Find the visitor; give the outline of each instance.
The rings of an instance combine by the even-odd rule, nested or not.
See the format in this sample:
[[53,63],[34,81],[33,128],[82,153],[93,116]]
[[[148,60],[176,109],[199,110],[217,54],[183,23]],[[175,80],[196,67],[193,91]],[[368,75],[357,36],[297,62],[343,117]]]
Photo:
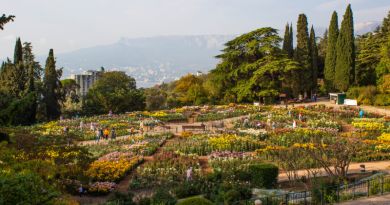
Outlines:
[[271,119],[269,117],[267,120],[267,126],[270,127],[271,125]]
[[298,116],[299,121],[302,121],[302,113],[300,112]]
[[65,136],[66,134],[67,136],[69,129],[66,125],[63,130]]
[[193,169],[191,166],[186,172],[186,180],[188,181],[192,180]]
[[106,139],[107,140],[109,135],[109,131],[107,127],[104,129],[103,135],[104,133],[104,139]]
[[364,117],[364,113],[363,109],[360,109],[359,113],[359,117],[362,118]]
[[272,129],[275,130],[276,126],[275,122],[273,120],[272,125]]
[[292,115],[290,108],[288,111],[288,116],[291,117],[291,113]]
[[116,139],[116,133],[115,128],[112,128],[110,133],[110,137],[113,141],[114,140]]
[[317,94],[315,92],[314,97],[314,102],[317,102]]
[[93,122],[91,122],[90,125],[90,129],[91,131],[95,131],[95,127]]
[[96,135],[95,138],[96,136],[95,140],[97,144],[100,140],[100,130],[98,129],[96,129],[96,133],[95,133]]
[[82,185],[80,185],[79,189],[78,187],[79,196],[82,197],[83,192],[84,194],[84,189]]
[[103,129],[101,128],[99,128],[99,139],[101,139],[105,136],[103,134]]
[[83,131],[83,129],[84,123],[82,119],[80,122],[80,126],[79,124],[80,128],[80,130]]
[[112,110],[110,110],[108,116],[111,117],[112,117],[112,113],[113,115]]
[[295,120],[293,120],[292,128],[295,129],[297,125]]
[[130,135],[131,136],[132,136],[134,131],[133,127],[130,127],[129,131]]

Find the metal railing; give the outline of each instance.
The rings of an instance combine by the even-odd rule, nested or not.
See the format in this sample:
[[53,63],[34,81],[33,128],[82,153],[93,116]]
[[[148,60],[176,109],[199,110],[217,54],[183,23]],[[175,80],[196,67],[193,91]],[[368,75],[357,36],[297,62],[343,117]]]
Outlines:
[[375,178],[370,179],[366,180],[362,180],[355,183],[344,183],[337,186],[320,187],[311,191],[294,192],[286,193],[288,194],[275,195],[257,198],[253,198],[249,200],[238,201],[233,204],[236,205],[254,205],[254,200],[261,200],[263,205],[319,205],[332,204],[345,201],[354,200],[363,197],[367,197],[377,195],[382,195],[385,193],[390,193],[390,176],[382,175]]

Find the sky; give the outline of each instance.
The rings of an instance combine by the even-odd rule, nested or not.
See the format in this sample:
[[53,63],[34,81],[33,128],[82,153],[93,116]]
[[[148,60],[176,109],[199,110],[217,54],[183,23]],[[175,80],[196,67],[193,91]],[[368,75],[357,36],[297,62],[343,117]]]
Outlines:
[[4,30],[0,31],[0,60],[12,55],[16,37],[21,37],[22,41],[32,42],[36,55],[47,55],[49,49],[53,48],[56,53],[64,53],[82,48],[113,43],[124,37],[128,38],[162,36],[169,35],[227,34],[241,34],[261,27],[270,26],[282,30],[287,22],[295,24],[300,13],[304,13],[308,16],[309,24],[313,24],[317,28],[325,29],[328,25],[331,14],[335,9],[338,13],[340,22],[347,4],[351,3],[354,14],[355,28],[357,29],[373,22],[380,22],[387,14],[390,9],[390,0],[1,0],[1,13],[16,15],[15,21],[6,25]]

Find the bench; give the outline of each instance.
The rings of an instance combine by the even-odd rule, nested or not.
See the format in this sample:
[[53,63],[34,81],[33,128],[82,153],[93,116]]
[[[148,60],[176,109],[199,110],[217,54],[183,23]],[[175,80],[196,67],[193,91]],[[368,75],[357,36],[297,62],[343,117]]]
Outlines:
[[190,130],[201,130],[205,131],[206,126],[204,125],[183,125],[182,127],[183,131]]

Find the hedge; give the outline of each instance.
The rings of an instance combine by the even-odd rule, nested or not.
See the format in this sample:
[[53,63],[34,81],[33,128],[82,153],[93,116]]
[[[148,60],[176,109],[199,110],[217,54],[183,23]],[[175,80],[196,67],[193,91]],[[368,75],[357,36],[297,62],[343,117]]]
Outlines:
[[278,167],[272,164],[267,164],[263,163],[265,164],[254,164],[249,166],[249,172],[252,178],[252,186],[254,186],[260,188],[265,188],[269,189],[275,187],[277,183],[277,179],[279,171]]
[[182,199],[179,203],[178,201],[177,205],[212,205],[214,204],[210,201],[202,197],[198,196],[194,197],[192,197],[184,199]]

